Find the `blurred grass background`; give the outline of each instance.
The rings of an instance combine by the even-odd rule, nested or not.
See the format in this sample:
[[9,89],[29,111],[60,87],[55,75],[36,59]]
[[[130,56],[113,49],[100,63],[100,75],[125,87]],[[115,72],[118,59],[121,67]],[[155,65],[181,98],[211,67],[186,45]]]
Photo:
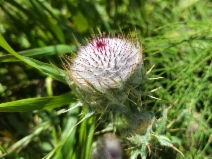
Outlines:
[[[76,52],[76,40],[80,43],[85,44],[85,38],[89,38],[93,33],[97,33],[98,28],[103,32],[110,32],[122,30],[126,34],[130,32],[139,39],[143,47],[145,70],[149,70],[154,64],[155,66],[148,77],[153,78],[163,77],[162,79],[146,81],[145,88],[148,92],[148,96],[144,96],[143,105],[154,113],[157,118],[161,117],[163,109],[171,106],[168,113],[168,120],[164,134],[169,137],[177,148],[184,154],[185,158],[206,159],[212,158],[212,56],[212,2],[208,0],[111,0],[77,0],[24,0],[8,1],[0,0],[0,32],[12,48],[23,56],[31,57],[45,63],[51,63],[61,68],[61,63],[58,56],[67,53]],[[8,54],[5,49],[0,48],[0,103],[4,103],[29,98],[31,102],[41,97],[45,97],[43,101],[34,102],[34,106],[27,102],[20,103],[11,109],[7,109],[8,105],[0,107],[0,156],[5,159],[39,159],[45,157],[60,159],[88,159],[90,154],[92,142],[97,136],[91,133],[103,130],[104,126],[95,127],[95,117],[88,118],[76,127],[72,127],[84,117],[79,114],[84,111],[83,107],[79,106],[72,110],[64,113],[62,112],[79,104],[75,96],[70,93],[70,98],[65,94],[71,91],[68,85],[49,76],[44,73]],[[183,158],[180,154],[170,148],[155,145],[151,145],[151,155],[147,158]],[[46,99],[58,101],[54,104],[45,105]],[[157,97],[162,100],[153,100],[151,96]],[[156,88],[161,88],[154,92],[150,91]],[[65,141],[64,147],[59,146]]]

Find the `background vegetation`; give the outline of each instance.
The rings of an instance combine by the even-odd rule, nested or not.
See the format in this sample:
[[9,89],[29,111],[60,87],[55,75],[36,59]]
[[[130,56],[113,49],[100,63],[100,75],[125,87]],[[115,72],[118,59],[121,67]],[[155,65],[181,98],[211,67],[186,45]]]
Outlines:
[[[61,69],[60,55],[76,51],[76,40],[80,43],[85,44],[85,38],[89,38],[93,33],[97,33],[98,28],[103,32],[117,32],[121,29],[125,33],[132,32],[133,35],[138,37],[144,49],[145,65],[145,70],[149,70],[154,64],[155,66],[147,76],[151,79],[162,77],[156,80],[150,80],[145,83],[145,89],[149,92],[144,97],[143,105],[154,113],[157,119],[166,115],[161,113],[169,107],[166,126],[163,134],[170,138],[175,146],[184,154],[185,158],[205,159],[212,158],[212,58],[212,2],[208,0],[111,0],[86,0],[39,0],[24,0],[8,1],[0,0],[0,46],[0,155],[3,159],[37,159],[44,158],[67,159],[83,159],[89,157],[93,140],[102,135],[101,130],[105,128],[103,124],[96,128],[95,115],[91,117],[83,115],[84,110],[81,106],[63,78],[50,62]],[[180,153],[170,148],[150,143],[151,155],[147,158],[183,158]],[[83,119],[83,122],[75,127],[74,125]],[[161,88],[156,91],[150,92],[157,88]],[[93,131],[98,133],[93,136]],[[85,121],[83,117],[89,117]],[[69,111],[65,110],[75,107]],[[128,149],[126,156],[130,153]],[[159,100],[150,97],[160,98]]]

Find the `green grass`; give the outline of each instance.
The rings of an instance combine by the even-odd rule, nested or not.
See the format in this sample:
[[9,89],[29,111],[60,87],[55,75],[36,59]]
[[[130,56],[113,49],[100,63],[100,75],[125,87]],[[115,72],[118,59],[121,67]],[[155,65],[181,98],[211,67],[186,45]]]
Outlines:
[[[177,149],[183,153],[184,157],[170,146],[161,146],[161,143],[152,138],[150,143],[151,155],[146,158],[193,158],[197,159],[206,158],[212,158],[212,65],[212,28],[212,2],[205,0],[157,0],[153,1],[149,0],[101,1],[52,0],[38,1],[28,0],[6,1],[0,0],[0,102],[0,156],[5,159],[38,159],[43,158],[66,159],[88,159],[91,152],[92,145],[98,137],[104,134],[100,132],[108,126],[103,122],[99,124],[97,115],[90,112],[82,106],[75,96],[73,90],[74,86],[70,89],[63,76],[65,72],[61,68],[61,62],[59,56],[76,52],[77,41],[84,44],[86,38],[90,38],[93,33],[98,33],[98,29],[105,33],[114,32],[120,33],[120,29],[126,34],[131,32],[133,36],[137,36],[143,47],[144,62],[145,72],[154,66],[151,72],[145,76],[150,79],[142,82],[144,93],[142,97],[142,107],[152,112],[156,119],[163,119],[157,131],[160,132],[162,143],[168,142],[161,136],[166,136]],[[125,150],[126,158],[130,158],[129,154],[141,153],[147,146],[141,146],[140,152],[136,149]],[[126,146],[126,141],[120,136],[121,143]],[[156,91],[151,91],[157,88],[161,88]],[[164,113],[167,109],[168,113]]]

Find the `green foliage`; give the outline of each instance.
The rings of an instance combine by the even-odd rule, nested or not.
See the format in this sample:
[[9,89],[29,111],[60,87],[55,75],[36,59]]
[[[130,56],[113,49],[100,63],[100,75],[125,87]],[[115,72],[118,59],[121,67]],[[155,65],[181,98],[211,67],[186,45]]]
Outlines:
[[65,105],[76,101],[75,97],[71,92],[63,95],[57,96],[48,97],[30,98],[14,101],[0,104],[0,112],[24,112],[36,110],[45,109],[51,109],[59,107],[61,107],[61,105]]
[[[20,54],[22,56],[37,58],[39,58],[43,57],[57,54],[58,55],[68,53],[74,51],[76,51],[76,47],[75,46],[63,45],[62,44],[60,45],[50,46],[42,48],[33,49],[24,51],[17,53]],[[20,61],[20,60],[9,54],[8,54],[4,56],[1,56],[0,58],[0,62],[9,62]]]
[[[6,1],[0,0],[0,53],[0,156],[5,159],[36,159],[43,158],[68,159],[89,158],[92,144],[96,138],[93,132],[101,136],[103,132],[112,130],[106,129],[107,123],[112,122],[118,135],[123,142],[124,148],[130,148],[126,152],[126,158],[142,158],[196,158],[211,158],[212,150],[212,106],[212,61],[211,44],[212,36],[211,32],[212,2],[205,0],[176,0],[172,1],[164,0],[138,0],[101,1],[51,0],[40,1],[26,0]],[[125,35],[131,30],[132,36],[137,36],[143,47],[144,63],[147,80],[142,81],[141,100],[142,108],[151,112],[156,117],[148,128],[146,135],[136,134],[122,138],[122,128],[127,123],[119,123],[117,118],[109,122],[105,117],[106,122],[99,122],[99,116],[88,111],[75,97],[74,85],[71,85],[71,91],[64,78],[65,72],[61,69],[61,63],[58,56],[66,53],[75,52],[77,43],[84,43],[98,28],[103,32],[119,32],[120,28]]]

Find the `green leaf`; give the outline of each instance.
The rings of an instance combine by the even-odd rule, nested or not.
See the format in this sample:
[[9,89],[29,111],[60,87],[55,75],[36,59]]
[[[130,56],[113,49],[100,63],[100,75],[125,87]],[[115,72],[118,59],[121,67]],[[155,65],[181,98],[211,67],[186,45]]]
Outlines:
[[26,62],[33,67],[34,67],[46,74],[53,77],[58,80],[64,83],[67,83],[66,80],[65,80],[63,75],[67,74],[66,73],[64,70],[60,69],[55,66],[41,62],[37,60],[31,58],[25,57],[23,57]]
[[0,35],[0,46],[2,47],[10,53],[20,60],[37,69],[43,72],[48,75],[53,77],[64,83],[66,83],[66,82],[63,76],[61,76],[65,74],[65,71],[61,69],[55,67],[49,64],[44,63],[34,59],[27,57],[22,56],[14,51],[5,40],[1,34]]
[[[27,57],[41,57],[53,55],[57,54],[60,55],[58,54],[63,54],[76,51],[76,47],[75,46],[63,45],[62,44],[60,45],[49,46],[42,48],[32,49],[24,51],[18,52],[19,55]],[[0,62],[9,62],[20,61],[20,59],[18,59],[12,55],[11,54],[7,54],[7,55],[0,56]]]
[[172,141],[167,137],[162,135],[157,136],[156,134],[155,136],[163,147],[164,146],[172,147],[174,145],[170,142]]
[[166,108],[163,110],[162,117],[157,120],[156,125],[156,132],[159,134],[164,132],[166,127],[167,120],[167,116],[169,108]]
[[139,154],[141,153],[141,151],[137,149],[136,150],[132,150],[131,153],[131,157],[130,155],[131,159],[137,159]]
[[77,123],[73,126],[72,127],[66,137],[65,136],[52,151],[44,157],[42,158],[44,159],[48,159],[52,158],[52,157],[56,151],[60,151],[63,146],[66,142],[69,137],[74,129],[75,129],[75,127],[87,119],[91,117],[94,113],[95,112],[90,112],[86,114],[85,115],[78,123]]
[[[76,147],[75,146],[76,138],[75,138],[77,128],[75,127],[70,135],[69,134],[71,128],[75,126],[75,125],[79,120],[78,114],[80,113],[80,106],[83,106],[78,102],[74,103],[71,103],[68,110],[65,111],[67,116],[66,117],[66,126],[64,128],[60,137],[60,139],[67,137],[67,139],[64,145],[61,149],[60,151],[56,151],[56,152],[53,159],[59,159],[68,158],[72,158],[74,152]],[[59,141],[58,141],[53,144],[56,145],[57,145]],[[56,139],[58,135],[56,133]]]
[[140,152],[141,156],[142,159],[146,159],[147,157],[147,151],[148,153],[147,148],[147,146],[146,145],[142,145],[141,150]]
[[170,139],[167,137],[163,135],[154,135],[162,146],[165,146],[173,148],[174,150],[178,152],[183,156],[184,156],[182,152],[180,151],[174,146],[173,145]]
[[44,97],[34,98],[30,98],[14,101],[0,104],[0,112],[24,112],[36,110],[45,109],[52,109],[54,108],[63,106],[72,102],[75,102],[76,100],[75,96],[70,92],[59,96]]

